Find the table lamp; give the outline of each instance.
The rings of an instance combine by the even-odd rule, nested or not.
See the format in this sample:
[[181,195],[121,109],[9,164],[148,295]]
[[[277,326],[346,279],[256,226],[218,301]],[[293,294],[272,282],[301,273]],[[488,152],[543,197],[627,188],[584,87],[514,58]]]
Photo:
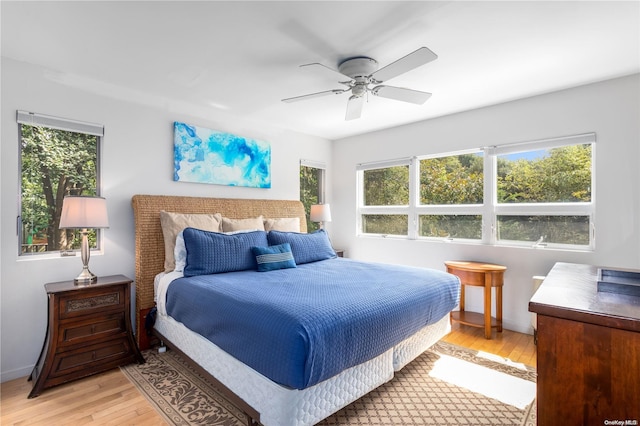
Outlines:
[[314,222],[318,222],[321,230],[323,227],[323,222],[331,222],[331,213],[329,204],[319,204],[315,205],[312,205],[310,209],[310,220]]
[[75,284],[90,284],[97,281],[97,276],[90,271],[88,267],[90,255],[90,250],[88,240],[88,229],[105,228],[109,227],[107,214],[106,199],[101,197],[83,196],[66,196],[63,201],[59,227],[61,229],[81,229],[82,238],[81,245],[81,257],[83,265],[82,272],[74,280]]

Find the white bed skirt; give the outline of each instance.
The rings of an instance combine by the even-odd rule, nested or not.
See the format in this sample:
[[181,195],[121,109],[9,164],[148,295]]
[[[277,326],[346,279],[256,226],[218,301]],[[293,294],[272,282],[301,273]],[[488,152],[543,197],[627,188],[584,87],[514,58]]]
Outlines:
[[394,372],[400,369],[427,349],[450,331],[450,324],[448,314],[436,323],[426,327],[388,351],[371,360],[348,369],[337,375],[314,386],[301,390],[287,388],[277,384],[231,356],[202,336],[189,330],[181,323],[166,315],[158,314],[155,326],[158,332],[243,400],[260,413],[260,423],[266,426],[297,426],[312,425],[327,417],[393,378]]

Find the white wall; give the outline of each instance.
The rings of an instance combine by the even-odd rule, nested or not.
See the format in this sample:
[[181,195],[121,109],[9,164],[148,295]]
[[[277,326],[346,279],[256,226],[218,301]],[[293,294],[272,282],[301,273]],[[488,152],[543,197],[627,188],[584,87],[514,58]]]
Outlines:
[[[528,302],[532,294],[532,276],[546,274],[558,261],[640,269],[640,75],[631,76],[543,95],[335,141],[333,150],[332,241],[336,247],[345,248],[347,256],[354,258],[443,269],[445,260],[474,260],[503,264],[508,267],[505,277],[503,317],[505,328],[523,332],[531,332]],[[592,252],[573,252],[544,249],[497,247],[452,243],[388,239],[355,236],[356,206],[356,183],[355,166],[359,163],[437,153],[578,134],[592,132],[597,134],[595,169],[596,177],[596,249]],[[468,288],[466,310],[482,312],[482,288]]]
[[[118,274],[134,275],[134,230],[130,198],[137,193],[249,198],[298,199],[298,169],[300,158],[327,162],[328,198],[332,205],[333,221],[328,225],[334,246],[346,249],[348,257],[442,269],[447,259],[472,259],[507,264],[504,311],[505,327],[524,332],[530,331],[527,304],[532,292],[531,275],[545,275],[557,260],[640,269],[640,171],[640,79],[637,75],[417,123],[333,142],[280,130],[263,123],[252,123],[221,110],[206,110],[141,93],[135,93],[115,88],[90,86],[48,70],[2,58],[1,87],[0,212],[0,311],[1,381],[28,375],[40,351],[45,333],[47,306],[43,283],[71,279],[80,271],[80,258],[24,260],[17,257],[18,139],[15,111],[19,109],[106,125],[102,151],[103,196],[107,197],[111,227],[105,231],[105,253],[91,256],[91,270],[98,275]],[[357,163],[582,133],[597,132],[596,164],[597,248],[593,253],[508,248],[355,237],[356,202],[355,167]],[[269,141],[272,147],[272,188],[268,190],[173,182],[172,122],[177,120]],[[469,290],[467,308],[481,310],[481,292]]]
[[[106,127],[102,150],[102,171],[103,195],[107,198],[110,226],[105,232],[104,253],[91,255],[90,269],[98,275],[124,274],[134,278],[134,225],[130,201],[133,194],[164,194],[240,198],[299,199],[299,162],[301,158],[323,162],[329,166],[328,176],[330,180],[331,141],[281,130],[262,124],[249,122],[216,109],[202,110],[166,99],[155,98],[153,94],[133,93],[119,88],[90,86],[79,88],[80,82],[48,70],[2,58],[1,79],[1,190],[0,207],[2,214],[0,226],[1,244],[0,284],[1,290],[1,355],[0,364],[2,381],[28,375],[36,361],[43,343],[46,327],[47,299],[43,283],[71,279],[79,273],[81,266],[80,258],[19,259],[16,226],[18,190],[18,129],[15,116],[17,109],[102,124]],[[272,151],[272,189],[244,188],[173,182],[173,121],[181,121],[270,142]]]

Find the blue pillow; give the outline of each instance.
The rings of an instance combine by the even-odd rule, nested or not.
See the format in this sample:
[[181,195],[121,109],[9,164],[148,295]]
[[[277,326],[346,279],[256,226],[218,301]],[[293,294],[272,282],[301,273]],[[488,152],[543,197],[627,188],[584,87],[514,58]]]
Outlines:
[[184,228],[183,235],[187,254],[184,272],[184,277],[245,270],[256,269],[256,260],[251,250],[252,247],[257,246],[268,247],[266,231],[255,231],[230,235],[191,228]]
[[257,268],[258,272],[264,272],[289,268],[296,268],[296,264],[294,260],[290,245],[288,242],[283,244],[266,247],[252,247],[252,253],[256,256]]
[[323,229],[311,233],[305,233],[270,231],[267,237],[270,245],[277,245],[286,243],[290,244],[296,265],[334,258],[336,254],[332,247],[327,234]]

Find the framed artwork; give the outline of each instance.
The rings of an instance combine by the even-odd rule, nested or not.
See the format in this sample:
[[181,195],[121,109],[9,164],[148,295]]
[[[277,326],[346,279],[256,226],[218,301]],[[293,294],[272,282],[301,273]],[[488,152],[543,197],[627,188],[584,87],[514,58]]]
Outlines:
[[269,143],[179,122],[174,122],[174,181],[204,183],[234,186],[265,188],[271,188],[271,175],[270,171],[271,151]]

